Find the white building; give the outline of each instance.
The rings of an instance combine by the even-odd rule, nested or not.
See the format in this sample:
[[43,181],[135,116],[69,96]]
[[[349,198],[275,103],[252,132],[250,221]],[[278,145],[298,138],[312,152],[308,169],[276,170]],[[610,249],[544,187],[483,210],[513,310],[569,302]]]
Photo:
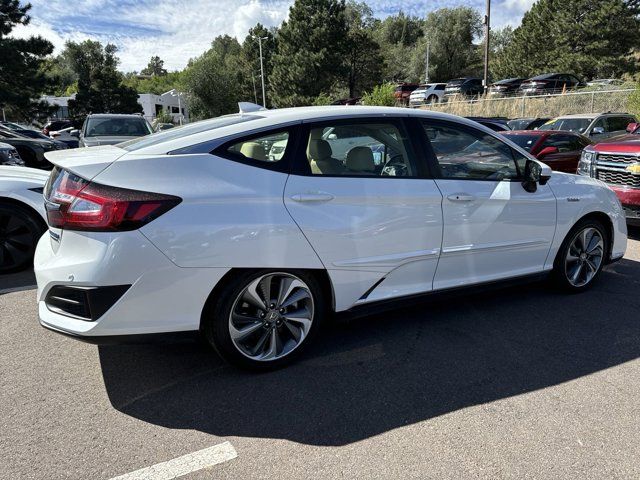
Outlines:
[[[175,124],[188,123],[189,119],[188,110],[184,95],[179,93],[175,89],[160,95],[147,93],[138,95],[138,103],[143,107],[143,115],[150,123],[159,115],[163,113],[171,115]],[[52,116],[54,118],[69,118],[68,100],[75,98],[75,94],[67,97],[47,96],[43,96],[42,99],[51,105],[60,107]],[[96,113],[104,113],[102,112],[93,112]]]

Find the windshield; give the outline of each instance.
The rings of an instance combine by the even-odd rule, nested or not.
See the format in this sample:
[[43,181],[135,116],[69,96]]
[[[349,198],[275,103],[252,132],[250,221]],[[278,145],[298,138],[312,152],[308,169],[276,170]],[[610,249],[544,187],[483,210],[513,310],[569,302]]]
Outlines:
[[541,136],[535,135],[510,135],[507,133],[503,133],[504,136],[513,142],[520,147],[524,149],[528,152],[530,152],[532,147],[536,144],[540,137]]
[[152,130],[149,124],[144,118],[140,117],[133,118],[129,117],[97,117],[88,119],[84,135],[86,137],[119,136],[127,136],[136,137],[151,134]]
[[161,131],[148,136],[127,141],[119,144],[119,147],[129,151],[133,151],[173,140],[178,138],[187,136],[251,120],[259,119],[264,117],[252,115],[231,114],[197,122]]
[[593,120],[592,118],[557,118],[559,119],[554,119],[546,123],[538,128],[540,130],[560,130],[583,133]]

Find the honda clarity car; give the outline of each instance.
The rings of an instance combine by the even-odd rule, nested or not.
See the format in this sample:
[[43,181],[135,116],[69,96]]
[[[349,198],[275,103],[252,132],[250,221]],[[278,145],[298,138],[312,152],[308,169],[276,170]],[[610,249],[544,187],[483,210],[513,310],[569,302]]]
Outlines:
[[[440,113],[384,107],[313,107],[267,110],[243,106],[240,113],[198,122],[115,145],[46,154],[55,167],[43,192],[50,232],[39,241],[34,261],[38,287],[39,318],[42,326],[60,333],[97,343],[196,333],[205,338],[225,360],[245,368],[264,369],[282,366],[303,353],[332,312],[353,312],[432,293],[516,279],[551,275],[561,288],[577,293],[594,284],[605,264],[622,258],[627,244],[624,212],[615,194],[598,180],[555,172],[515,144],[476,122]],[[357,132],[360,140],[341,158],[336,158],[326,134],[339,128]],[[269,153],[276,142],[284,151],[276,156]]]

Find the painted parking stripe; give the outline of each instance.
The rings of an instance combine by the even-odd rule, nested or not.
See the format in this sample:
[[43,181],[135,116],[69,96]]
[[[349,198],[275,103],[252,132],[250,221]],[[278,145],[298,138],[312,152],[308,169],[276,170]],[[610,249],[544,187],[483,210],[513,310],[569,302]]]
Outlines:
[[129,473],[112,478],[111,480],[170,480],[228,461],[237,457],[237,452],[229,441],[161,463]]

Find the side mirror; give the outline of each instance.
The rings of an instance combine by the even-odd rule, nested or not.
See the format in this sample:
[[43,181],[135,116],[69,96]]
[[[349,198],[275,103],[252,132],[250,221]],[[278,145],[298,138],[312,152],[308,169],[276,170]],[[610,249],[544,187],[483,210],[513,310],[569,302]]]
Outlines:
[[629,123],[626,128],[626,132],[631,133],[637,129],[640,124],[638,123],[632,122],[634,123]]
[[528,192],[532,193],[537,190],[537,184],[546,185],[551,176],[551,168],[534,160],[528,159],[525,166],[524,178],[522,184],[523,188]]
[[79,138],[80,134],[80,131],[78,129],[74,129],[69,132],[70,136],[72,136],[78,138]]
[[548,146],[544,148],[536,155],[538,158],[542,158],[548,155],[558,153],[559,151],[558,147],[554,146]]
[[335,140],[337,139],[337,135],[334,133],[330,133],[327,137],[328,140]]
[[596,135],[600,135],[605,133],[605,131],[604,127],[596,126],[598,127],[594,127],[591,132],[591,136]]

